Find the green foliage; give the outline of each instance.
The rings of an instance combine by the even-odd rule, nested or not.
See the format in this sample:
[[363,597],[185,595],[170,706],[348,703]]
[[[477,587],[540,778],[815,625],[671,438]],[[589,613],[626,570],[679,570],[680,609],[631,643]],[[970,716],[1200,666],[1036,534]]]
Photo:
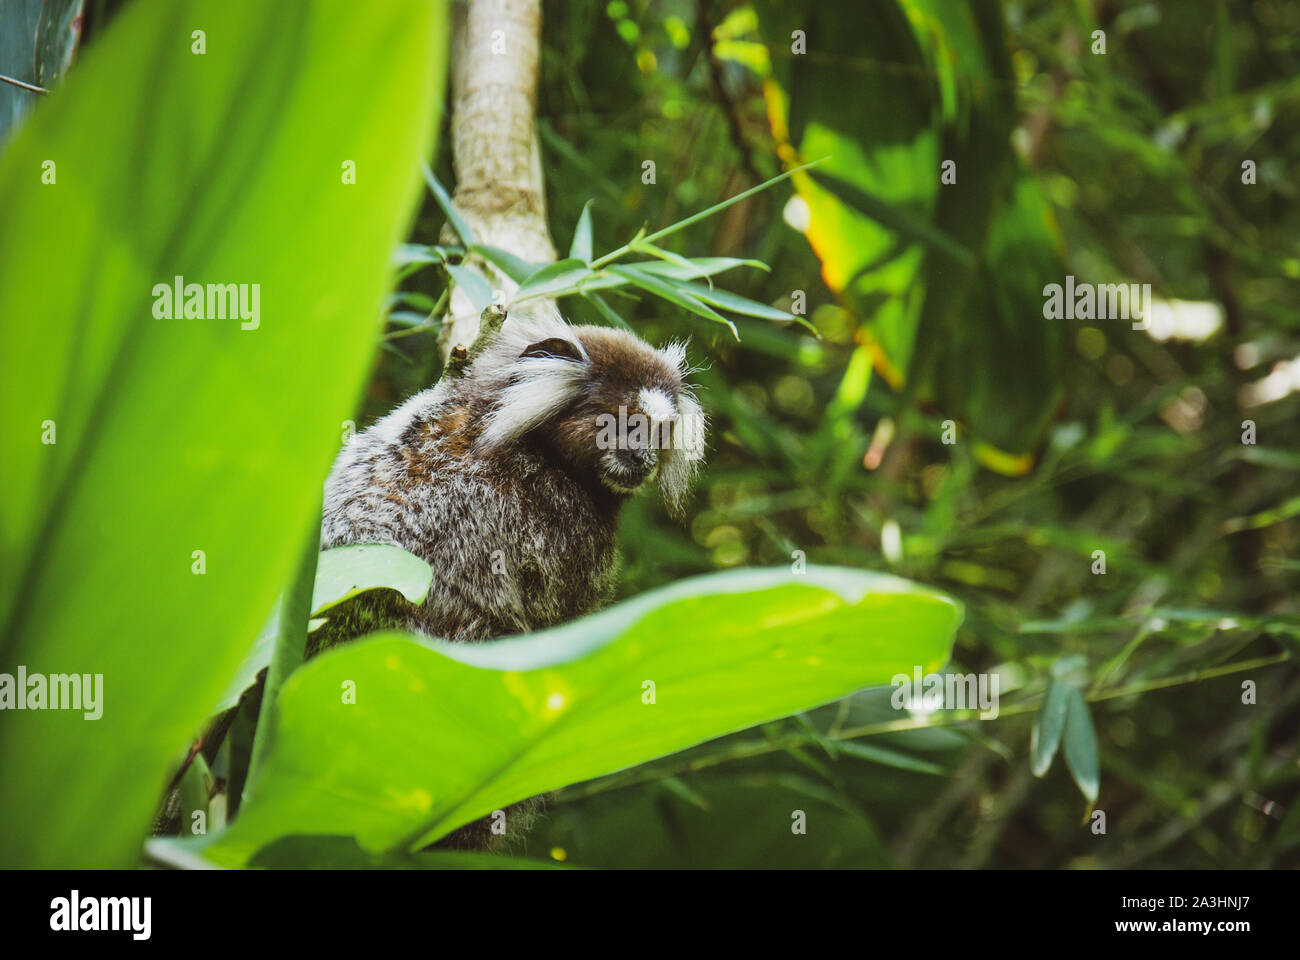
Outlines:
[[1064,754],[1072,776],[1084,796],[1091,802],[1097,801],[1099,786],[1099,766],[1097,740],[1087,705],[1080,690],[1073,687],[1068,691],[1068,707],[1064,733]]
[[[782,322],[798,322],[815,333],[815,329],[800,317],[738,295],[714,289],[710,279],[707,289],[686,281],[700,277],[706,278],[729,267],[707,260],[693,261],[656,246],[653,242],[719,213],[740,201],[794,175],[795,171],[787,172],[646,236],[643,229],[626,244],[593,261],[591,203],[585,204],[576,226],[570,256],[546,265],[530,264],[498,248],[475,243],[471,229],[455,209],[447,191],[427,167],[424,174],[433,195],[467,250],[494,264],[519,285],[510,297],[514,303],[540,298],[559,299],[580,294],[597,306],[601,320],[626,329],[629,325],[594,292],[631,286],[654,295],[690,313],[726,326],[738,340],[736,325],[712,308]],[[447,248],[404,245],[399,265],[442,262],[451,282],[462,287],[480,312],[490,304],[493,293],[481,275],[461,265],[447,262]],[[656,260],[613,265],[629,253],[647,254]],[[765,266],[757,261],[736,261],[730,265]]]
[[[1246,407],[1251,386],[1300,354],[1300,320],[1286,291],[1300,273],[1299,226],[1287,164],[1300,152],[1300,59],[1288,36],[1300,22],[1294,2],[1229,2],[1210,19],[1195,5],[1005,3],[884,3],[880,5],[753,3],[701,16],[634,4],[555,12],[545,24],[541,113],[553,223],[573,224],[592,195],[596,239],[656,228],[808,158],[831,157],[794,184],[809,223],[779,187],[662,244],[680,257],[760,257],[771,271],[733,275],[728,290],[785,309],[798,289],[823,339],[735,317],[740,342],[662,309],[619,309],[650,340],[689,331],[716,442],[687,530],[677,531],[652,504],[635,505],[624,520],[625,596],[700,570],[785,561],[796,548],[819,562],[889,569],[954,592],[968,609],[950,670],[997,671],[1003,680],[1000,718],[981,722],[964,713],[903,717],[865,692],[838,706],[715,742],[677,757],[562,791],[530,850],[564,849],[569,861],[591,865],[1260,866],[1294,863],[1300,843],[1299,786],[1294,636],[1300,622],[1295,499],[1298,394]],[[1044,321],[1042,287],[1069,274],[1094,282],[1152,282],[1154,295],[1219,305],[1222,325],[1208,340],[1157,339],[1123,321]],[[936,790],[933,774],[873,769],[843,748],[886,743],[904,755],[938,764],[956,779]],[[1030,739],[1049,690],[1059,687],[1062,763],[1033,780],[1045,742]],[[823,828],[792,840],[776,812],[797,794]],[[1094,780],[1111,836],[1080,828],[1081,794]],[[1063,751],[1071,690],[1089,707],[1072,749]],[[642,188],[633,173],[654,157],[661,186]],[[925,376],[910,377],[920,343],[934,350]],[[1051,664],[1082,655],[1082,667],[1058,681]],[[957,159],[956,184],[940,183],[942,160]],[[804,30],[811,55],[791,53],[793,30]],[[1090,53],[1092,30],[1106,30],[1107,54]],[[1259,445],[1241,444],[1244,419],[1257,424]],[[1258,164],[1258,184],[1241,183],[1243,160]],[[940,442],[945,419],[958,420],[956,444]],[[1094,550],[1106,551],[1107,574],[1092,574]],[[1245,680],[1259,687],[1255,705],[1242,704]]]
[[1070,687],[1062,681],[1052,679],[1049,684],[1040,715],[1033,729],[1031,740],[1032,765],[1034,774],[1041,777],[1046,774],[1061,743],[1070,702]]
[[[190,21],[180,7],[135,6],[124,13],[54,97],[37,107],[0,156],[0,317],[0,401],[4,407],[5,495],[0,511],[5,582],[0,601],[5,669],[103,674],[105,708],[96,722],[67,711],[12,713],[0,725],[0,751],[11,774],[0,780],[0,821],[13,825],[0,852],[8,866],[126,866],[135,862],[170,759],[186,745],[221,693],[294,567],[319,502],[320,484],[367,371],[390,251],[400,238],[434,121],[442,13],[415,2],[304,12],[286,33],[275,9],[259,4],[214,4],[204,13],[209,55],[190,54]],[[259,283],[261,326],[246,331],[237,320],[157,319],[151,315],[151,288],[180,274],[190,282]],[[342,186],[339,163],[355,160],[359,182]],[[57,186],[41,184],[44,160],[57,164]],[[57,443],[40,442],[51,420]]]
[[[207,61],[187,54],[188,26],[128,8],[51,97],[26,117],[0,158],[0,393],[5,464],[1,670],[103,671],[109,708],[93,723],[62,713],[5,715],[0,820],[14,825],[0,858],[16,865],[132,864],[160,786],[176,774],[184,813],[207,810],[209,837],[147,844],[150,863],[194,868],[196,845],[218,861],[266,867],[480,868],[484,858],[413,851],[459,824],[535,791],[558,790],[514,867],[537,867],[539,854],[580,866],[1265,867],[1300,863],[1300,606],[1296,361],[1300,222],[1291,167],[1300,150],[1300,7],[1288,0],[1179,4],[899,0],[878,4],[651,4],[549,4],[544,25],[538,123],[553,236],[571,241],[560,264],[534,264],[478,241],[449,206],[449,151],[432,158],[428,196],[408,232],[401,233],[441,63],[419,7],[334,8],[283,33],[264,10],[212,8]],[[652,342],[688,335],[697,390],[713,424],[710,460],[684,526],[647,498],[623,512],[621,605],[540,637],[459,650],[394,636],[366,639],[295,668],[308,610],[337,616],[357,589],[399,589],[412,603],[429,581],[415,559],[363,547],[340,572],[305,542],[343,419],[369,422],[439,376],[433,341],[453,283],[483,305],[492,294],[464,260],[487,260],[534,296],[557,296],[570,320],[631,327]],[[1042,287],[1069,274],[1094,283],[1151,283],[1157,297],[1194,303],[1219,321],[1208,335],[1134,330],[1126,320],[1044,320]],[[150,285],[173,276],[262,282],[265,310],[258,332],[149,318]],[[1000,677],[1000,713],[900,711],[880,683],[952,657],[947,670]],[[237,708],[221,753],[179,766],[212,709]],[[880,591],[881,579],[830,567],[889,571],[934,586]],[[1096,803],[1111,833],[1094,835],[1079,815]],[[400,282],[377,325],[385,266]],[[335,183],[341,158],[357,160],[357,185]],[[14,48],[33,34],[0,30],[0,59]],[[33,442],[44,419],[57,423],[57,446]],[[57,161],[58,190],[39,184],[44,160]],[[257,740],[261,772],[239,808]],[[752,592],[714,590],[727,570]],[[429,245],[449,218],[460,242]],[[193,550],[206,550],[207,575],[189,573]],[[791,834],[791,810],[807,814],[809,834]],[[268,696],[258,708],[253,680],[266,667]],[[375,339],[383,350],[361,393]],[[783,573],[807,555],[808,578]]]
[[946,662],[961,610],[944,596],[884,575],[812,566],[802,575],[779,569],[736,571],[683,581],[581,620],[531,636],[482,645],[422,644],[412,639],[383,636],[346,645],[313,660],[289,679],[281,693],[274,742],[255,795],[233,827],[206,847],[204,855],[227,866],[250,863],[264,846],[295,834],[353,836],[364,850],[395,854],[415,850],[464,823],[521,799],[663,756],[710,739],[826,702],[919,665],[929,671]]
[[395,546],[384,544],[370,544],[339,547],[322,552],[318,561],[310,609],[315,617],[323,616],[332,608],[363,591],[381,587],[396,590],[415,606],[423,603],[431,584],[432,570],[426,562]]

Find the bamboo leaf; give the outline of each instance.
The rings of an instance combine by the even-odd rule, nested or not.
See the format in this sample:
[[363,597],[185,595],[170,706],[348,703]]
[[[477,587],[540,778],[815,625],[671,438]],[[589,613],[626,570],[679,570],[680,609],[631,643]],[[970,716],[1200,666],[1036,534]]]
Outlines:
[[610,272],[625,279],[630,283],[698,315],[722,324],[728,327],[735,338],[739,339],[735,324],[715,311],[692,295],[689,290],[682,289],[686,284],[669,277],[661,277],[631,265],[611,266]]
[[1060,745],[1066,721],[1070,687],[1057,679],[1052,679],[1049,683],[1044,702],[1031,734],[1031,768],[1035,776],[1042,777],[1046,774]]
[[463,246],[469,247],[477,243],[472,229],[455,208],[449,195],[428,165],[424,163],[422,170],[424,178],[437,202],[452,225]]
[[491,287],[485,279],[477,271],[467,267],[446,264],[446,269],[457,285],[461,287],[470,299],[476,310],[481,313],[486,307],[490,306],[493,300],[493,292]]
[[584,298],[591,302],[606,320],[613,326],[631,332],[632,328],[623,317],[613,310],[605,300],[597,293],[584,293]]
[[1097,741],[1088,706],[1079,688],[1070,687],[1068,693],[1068,710],[1064,733],[1064,753],[1066,762],[1073,778],[1086,799],[1094,804],[1099,794],[1099,761]]
[[593,201],[589,200],[584,206],[576,227],[569,254],[569,258],[579,260],[588,265],[592,258],[592,221],[590,212]]

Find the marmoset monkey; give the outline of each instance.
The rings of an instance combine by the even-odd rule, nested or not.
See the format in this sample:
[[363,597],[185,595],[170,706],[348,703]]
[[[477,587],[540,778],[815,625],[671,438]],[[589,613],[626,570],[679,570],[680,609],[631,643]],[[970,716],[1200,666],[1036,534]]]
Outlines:
[[[321,549],[350,544],[395,544],[427,561],[433,570],[433,583],[419,612],[358,612],[311,642],[309,654],[339,639],[384,627],[405,628],[452,641],[475,642],[543,628],[582,616],[608,601],[614,588],[616,527],[621,505],[642,487],[656,481],[670,511],[679,516],[704,447],[704,415],[686,382],[686,350],[676,342],[658,351],[632,334],[611,328],[568,325],[550,304],[511,308],[499,332],[461,372],[416,395],[346,444],[326,483]],[[488,820],[458,829],[439,844],[462,847],[492,846]]]

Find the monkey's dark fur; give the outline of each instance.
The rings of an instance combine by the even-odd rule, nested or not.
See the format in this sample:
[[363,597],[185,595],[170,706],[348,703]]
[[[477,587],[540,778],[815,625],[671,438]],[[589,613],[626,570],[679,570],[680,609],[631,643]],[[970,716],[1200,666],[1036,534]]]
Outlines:
[[[685,351],[679,344],[658,351],[629,333],[602,327],[569,327],[549,305],[526,310],[512,309],[498,334],[463,372],[412,398],[349,443],[338,457],[326,486],[321,548],[370,543],[395,544],[424,559],[433,569],[433,585],[420,609],[375,600],[314,634],[309,654],[342,639],[383,627],[399,627],[454,641],[477,642],[543,628],[579,617],[607,602],[614,588],[616,519],[626,498],[656,479],[670,510],[680,512],[703,447],[703,415],[685,383]],[[455,830],[440,845],[479,849],[497,845],[488,819]],[[524,830],[539,804],[527,800],[507,811],[508,837]],[[625,430],[611,449],[609,423],[621,410],[625,425],[638,414],[653,426],[649,433]]]

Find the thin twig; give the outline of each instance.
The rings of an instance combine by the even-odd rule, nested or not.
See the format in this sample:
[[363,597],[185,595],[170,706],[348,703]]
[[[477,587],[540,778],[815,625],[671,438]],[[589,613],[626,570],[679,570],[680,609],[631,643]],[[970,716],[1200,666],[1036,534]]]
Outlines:
[[476,357],[493,341],[500,330],[506,317],[506,312],[500,304],[494,303],[485,308],[480,315],[480,328],[474,343],[468,348],[459,344],[453,347],[443,373],[443,379],[453,379],[462,376]]
[[40,94],[47,94],[51,91],[47,89],[0,73],[0,80],[29,91]]

